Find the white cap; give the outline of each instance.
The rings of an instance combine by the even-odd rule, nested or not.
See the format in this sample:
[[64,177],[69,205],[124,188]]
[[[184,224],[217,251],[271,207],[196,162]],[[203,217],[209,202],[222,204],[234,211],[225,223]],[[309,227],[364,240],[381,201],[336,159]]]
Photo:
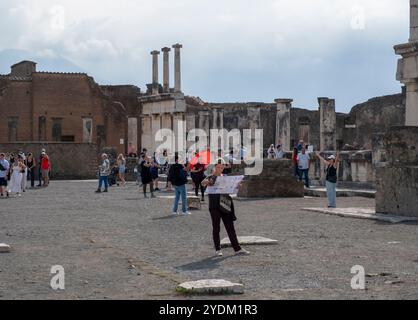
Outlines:
[[327,159],[330,160],[335,160],[336,159],[334,155],[329,156]]

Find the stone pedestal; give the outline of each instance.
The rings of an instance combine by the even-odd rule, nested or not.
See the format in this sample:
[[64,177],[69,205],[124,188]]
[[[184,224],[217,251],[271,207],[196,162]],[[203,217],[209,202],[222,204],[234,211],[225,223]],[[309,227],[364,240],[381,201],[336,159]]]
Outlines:
[[383,147],[383,151],[384,157],[375,163],[376,171],[376,212],[379,213],[413,217],[418,217],[418,127],[406,126],[401,127],[392,127],[387,134],[378,136],[374,139],[376,143]]
[[281,144],[283,150],[287,151],[291,151],[291,145],[290,122],[290,110],[292,105],[293,99],[276,99],[275,101],[277,104],[276,127],[276,145]]

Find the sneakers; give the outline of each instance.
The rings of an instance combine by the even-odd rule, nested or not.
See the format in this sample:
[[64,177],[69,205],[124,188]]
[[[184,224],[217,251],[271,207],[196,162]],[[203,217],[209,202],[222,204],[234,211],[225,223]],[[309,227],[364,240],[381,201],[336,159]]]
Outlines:
[[183,212],[182,215],[191,215],[191,212],[187,211],[188,212]]
[[216,251],[215,254],[215,256],[220,257],[224,256],[223,255],[222,251],[218,250],[220,251]]
[[99,193],[103,192],[99,189],[95,191],[95,193]]
[[250,253],[250,252],[244,249],[240,249],[242,250],[235,252],[235,255],[249,255]]
[[172,216],[177,216],[178,214],[178,212],[172,212]]

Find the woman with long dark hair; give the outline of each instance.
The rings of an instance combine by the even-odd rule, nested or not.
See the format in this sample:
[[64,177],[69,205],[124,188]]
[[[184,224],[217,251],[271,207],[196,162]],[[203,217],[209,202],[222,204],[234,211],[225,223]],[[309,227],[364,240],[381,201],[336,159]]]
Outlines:
[[[216,252],[216,256],[224,256],[221,250],[220,235],[220,222],[223,221],[226,230],[231,243],[236,255],[247,255],[251,253],[241,247],[236,234],[234,225],[234,221],[236,221],[235,210],[232,199],[228,195],[214,194],[209,194],[209,211],[210,211],[213,229],[213,239]],[[206,178],[201,184],[206,187],[214,185],[218,176],[220,177],[225,168],[225,161],[221,158],[217,160],[213,173]]]

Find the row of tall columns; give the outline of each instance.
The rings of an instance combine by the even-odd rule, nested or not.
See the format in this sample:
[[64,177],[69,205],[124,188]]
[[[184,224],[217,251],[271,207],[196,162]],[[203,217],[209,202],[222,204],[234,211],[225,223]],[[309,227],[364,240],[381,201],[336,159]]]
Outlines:
[[[171,47],[174,49],[174,73],[175,83],[174,92],[181,92],[181,51],[180,51],[183,46],[180,44],[176,44]],[[169,81],[170,75],[170,68],[169,66],[170,62],[169,55],[171,48],[165,47],[160,50],[163,52],[163,89],[164,93],[170,93],[170,85]],[[159,82],[159,71],[158,60],[160,53],[160,51],[155,50],[151,52],[152,58],[152,91],[153,95],[158,94]]]
[[[320,118],[320,143],[319,147],[320,151],[334,151],[337,149],[336,140],[336,121],[335,100],[327,98],[318,98]],[[293,148],[291,145],[291,117],[292,99],[276,99],[275,101],[277,105],[276,122],[276,142],[282,145],[283,149],[290,152]]]

